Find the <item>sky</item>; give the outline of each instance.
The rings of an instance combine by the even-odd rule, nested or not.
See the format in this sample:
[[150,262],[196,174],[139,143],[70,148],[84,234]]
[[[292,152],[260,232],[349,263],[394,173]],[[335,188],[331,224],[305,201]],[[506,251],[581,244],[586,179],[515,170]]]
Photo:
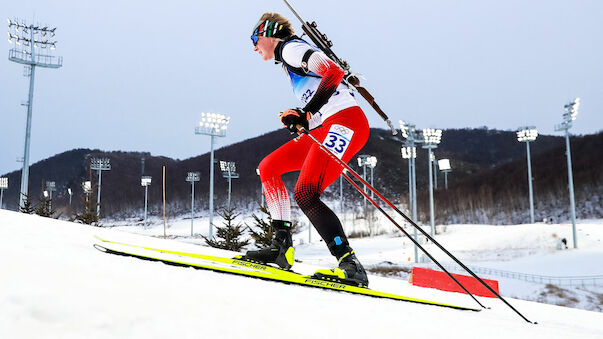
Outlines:
[[[270,61],[264,62],[252,49],[250,32],[264,11],[276,11],[290,17],[299,33],[301,26],[281,0],[224,1],[84,1],[66,0],[44,1],[1,1],[0,19],[15,18],[43,26],[56,27],[57,48],[52,54],[64,57],[61,69],[37,68],[35,77],[30,164],[74,148],[96,148],[108,151],[138,151],[180,159],[190,158],[209,151],[209,137],[193,134],[203,111],[229,115],[231,120],[226,137],[218,139],[218,148],[281,128],[277,113],[288,108],[300,106],[282,69]],[[571,131],[575,134],[592,134],[603,129],[603,4],[597,0],[538,1],[440,0],[422,1],[345,1],[292,1],[304,20],[317,22],[321,31],[333,41],[335,54],[351,63],[352,70],[365,76],[363,83],[395,124],[401,119],[414,123],[419,128],[468,128],[486,127],[513,131],[521,126],[535,125],[541,133],[562,135],[553,128],[562,121],[563,106],[575,97],[581,97],[580,113]],[[20,103],[28,99],[29,79],[23,76],[23,65],[8,61],[9,44],[5,36],[0,68],[0,175],[20,168],[25,136],[26,108]],[[361,103],[373,128],[388,127],[366,103]]]

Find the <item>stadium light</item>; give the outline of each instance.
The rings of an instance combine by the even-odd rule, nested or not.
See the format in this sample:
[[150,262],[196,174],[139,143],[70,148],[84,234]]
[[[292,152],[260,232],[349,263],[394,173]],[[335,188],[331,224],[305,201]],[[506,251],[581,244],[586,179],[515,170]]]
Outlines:
[[537,129],[533,126],[519,127],[516,133],[518,142],[526,142],[527,159],[528,177],[529,194],[530,214],[530,222],[532,225],[535,221],[534,214],[534,206],[533,191],[532,182],[533,180],[531,168],[530,142],[535,141],[538,135]]
[[84,181],[86,182],[82,182],[82,189],[86,195],[86,202],[88,202],[89,198],[89,194],[91,191],[91,181]]
[[144,224],[146,225],[147,218],[147,214],[148,194],[148,186],[150,186],[152,182],[152,177],[150,176],[142,176],[141,179],[141,186],[146,188],[145,189],[145,193],[144,208]]
[[212,239],[213,229],[213,201],[214,179],[214,141],[215,137],[225,137],[227,128],[230,121],[230,117],[221,114],[211,113],[201,113],[201,120],[195,130],[195,134],[207,135],[210,136],[210,177],[209,200],[209,239]]
[[517,135],[517,140],[520,142],[526,142],[535,141],[538,135],[538,133],[537,129],[533,126],[528,126],[530,127],[519,127],[516,133]]
[[52,196],[54,191],[56,191],[56,185],[55,181],[46,181],[46,189],[49,193],[49,198],[50,200],[49,205],[50,211],[52,208]]
[[0,180],[0,209],[2,209],[3,197],[3,193],[5,189],[8,189],[8,177],[1,177]]
[[442,171],[445,175],[445,187],[446,191],[448,189],[447,178],[448,173],[452,171],[449,159],[441,159],[439,160],[438,161],[438,166],[441,172]]
[[438,145],[441,141],[442,134],[442,130],[440,129],[427,128],[422,130],[422,138],[424,145],[421,147],[428,149],[428,159],[429,181],[430,212],[431,237],[435,235],[434,204],[433,193],[434,187],[432,169],[432,155],[433,149],[437,148]]
[[111,170],[110,159],[108,158],[91,158],[91,170],[98,170],[98,184],[97,207],[97,215],[100,219],[100,211],[101,191],[101,183],[102,179],[101,175],[103,171]]
[[566,147],[566,154],[568,170],[568,182],[570,201],[570,212],[572,223],[573,240],[574,248],[578,248],[575,218],[575,205],[574,194],[573,179],[571,159],[571,154],[569,136],[569,129],[572,127],[572,123],[576,118],[578,114],[580,103],[580,98],[577,98],[573,101],[565,105],[564,104],[563,122],[560,124],[555,126],[555,131],[565,131]]
[[228,209],[230,209],[231,205],[231,187],[232,187],[231,183],[232,179],[234,179],[239,178],[239,174],[236,173],[236,167],[235,162],[220,161],[220,166],[221,170],[223,173],[223,177],[228,179]]
[[[29,92],[27,104],[27,112],[23,163],[21,177],[21,185],[19,199],[19,206],[24,206],[25,200],[28,194],[30,146],[32,119],[33,93],[36,67],[52,68],[56,69],[62,67],[62,57],[56,57],[49,54],[42,54],[35,51],[39,47],[44,47],[55,46],[56,41],[42,40],[38,37],[43,33],[52,32],[54,37],[54,31],[56,28],[50,29],[47,27],[41,28],[31,25],[26,25],[24,22],[20,23],[17,19],[13,20],[7,18],[8,28],[8,42],[15,45],[9,51],[9,59],[10,61],[22,64],[28,69],[24,74],[29,77]],[[25,50],[25,47],[29,47],[29,51]]]
[[186,181],[191,183],[191,236],[193,236],[194,235],[193,231],[194,215],[194,183],[200,181],[200,173],[198,172],[188,172],[187,175]]

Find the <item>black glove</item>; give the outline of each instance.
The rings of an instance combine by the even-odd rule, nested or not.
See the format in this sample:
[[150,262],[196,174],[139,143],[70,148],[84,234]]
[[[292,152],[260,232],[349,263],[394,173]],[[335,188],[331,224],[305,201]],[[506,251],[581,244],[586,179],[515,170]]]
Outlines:
[[309,127],[308,121],[311,117],[310,112],[305,112],[300,108],[293,109],[289,109],[281,113],[280,119],[284,126],[292,133],[299,133],[297,126],[300,125],[307,131]]

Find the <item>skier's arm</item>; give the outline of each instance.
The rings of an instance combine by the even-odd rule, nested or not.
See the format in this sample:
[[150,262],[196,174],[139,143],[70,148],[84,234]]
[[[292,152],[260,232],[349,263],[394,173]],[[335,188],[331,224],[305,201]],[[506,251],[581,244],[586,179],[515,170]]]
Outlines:
[[314,113],[318,112],[334,93],[344,77],[344,70],[327,57],[323,52],[313,52],[308,61],[308,70],[322,76],[322,79],[314,95],[304,108],[304,111]]

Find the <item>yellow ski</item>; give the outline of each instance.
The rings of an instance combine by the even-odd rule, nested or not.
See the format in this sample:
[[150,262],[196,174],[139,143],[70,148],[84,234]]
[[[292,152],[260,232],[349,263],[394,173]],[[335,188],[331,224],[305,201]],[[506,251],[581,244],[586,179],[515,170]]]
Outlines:
[[167,264],[205,269],[287,283],[341,291],[368,296],[413,302],[418,303],[452,308],[462,310],[480,311],[480,309],[443,303],[398,295],[355,286],[333,281],[318,279],[291,271],[280,269],[269,265],[242,260],[238,258],[227,258],[202,254],[160,249],[140,245],[128,244],[121,242],[108,240],[95,236],[102,243],[93,245],[96,249],[108,253],[134,257],[142,259],[162,262]]

